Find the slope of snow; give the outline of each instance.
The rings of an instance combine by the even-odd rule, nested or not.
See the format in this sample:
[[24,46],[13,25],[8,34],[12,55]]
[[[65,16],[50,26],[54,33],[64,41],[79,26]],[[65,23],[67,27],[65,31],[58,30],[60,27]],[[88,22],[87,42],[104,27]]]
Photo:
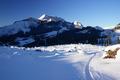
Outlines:
[[98,46],[82,44],[73,44],[69,45],[62,45],[46,47],[36,47],[32,48],[16,47],[0,47],[0,79],[3,80],[119,80],[120,78],[120,58],[119,60],[113,59],[103,59],[102,55],[105,53],[104,50],[107,49],[103,46]]
[[38,20],[33,18],[28,18],[30,19],[19,21],[17,21],[11,25],[0,28],[0,36],[6,35],[10,35],[18,33],[19,31],[23,31],[25,33],[30,31],[30,26],[38,27],[36,26],[38,26],[38,22],[37,24]]
[[50,31],[52,32],[45,33],[45,37],[53,37],[57,35],[57,31]]
[[95,26],[95,29],[102,30],[100,31],[105,30],[103,28],[99,26]]
[[61,33],[65,31],[66,31],[70,30],[65,27],[63,27],[57,32]]
[[115,33],[120,36],[120,30],[115,30]]
[[108,35],[112,36],[113,35],[113,31],[112,31],[108,29],[104,30],[101,34],[101,36]]
[[16,42],[20,43],[17,45],[21,46],[31,43],[35,41],[34,39],[30,37],[26,38],[19,38],[19,36],[16,40]]
[[104,30],[106,31],[101,32],[101,36],[108,36],[110,39],[112,44],[117,44],[118,42],[119,37],[118,33],[115,32],[109,29]]
[[80,31],[79,33],[83,33],[84,34],[88,32],[88,30],[82,30],[84,31]]

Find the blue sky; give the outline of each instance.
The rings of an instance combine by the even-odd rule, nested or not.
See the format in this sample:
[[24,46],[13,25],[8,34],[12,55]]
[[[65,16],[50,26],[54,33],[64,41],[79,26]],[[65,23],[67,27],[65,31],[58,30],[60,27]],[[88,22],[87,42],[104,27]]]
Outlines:
[[37,18],[44,14],[61,17],[68,21],[72,22],[76,20],[79,20],[82,24],[86,26],[88,25],[95,26],[110,27],[115,25],[119,23],[120,21],[120,0],[0,0],[0,26],[9,25],[7,24],[12,24],[14,21],[24,19],[31,16]]

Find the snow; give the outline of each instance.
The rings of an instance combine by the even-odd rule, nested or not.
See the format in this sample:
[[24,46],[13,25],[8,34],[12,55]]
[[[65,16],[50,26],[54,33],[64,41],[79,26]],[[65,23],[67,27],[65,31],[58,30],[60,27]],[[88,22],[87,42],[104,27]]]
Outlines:
[[108,29],[104,30],[102,33],[101,31],[101,36],[108,36],[110,38],[111,42],[111,44],[117,44],[118,42],[119,36],[118,32],[117,34],[115,30],[115,33],[113,30]]
[[[120,48],[120,44],[116,44],[116,45],[107,46],[105,49],[105,51],[112,50],[110,51],[114,51],[116,48]],[[118,50],[116,58],[119,59],[120,57],[119,58],[120,54],[120,50]]]
[[35,41],[32,37],[24,38],[19,38],[19,36],[16,40],[16,42],[20,43],[17,45],[22,46],[23,46],[27,44],[29,44]]
[[70,30],[65,27],[63,27],[57,32],[61,33],[65,31],[66,31]]
[[57,31],[50,31],[52,32],[45,33],[45,37],[53,37],[57,35]]
[[120,30],[115,30],[115,33],[120,36]]
[[[0,49],[0,79],[3,80],[119,80],[120,78],[120,59],[103,59],[103,54],[105,54],[105,51],[106,49],[111,47],[112,48],[119,47],[119,43],[118,45],[108,46],[109,47],[102,46],[98,46],[87,44],[72,44],[68,45],[60,45],[45,47],[38,47],[30,48],[18,47],[10,46],[12,47],[1,46]],[[119,50],[118,53],[120,52]]]
[[63,21],[64,23],[64,19],[63,19],[59,17],[55,17],[44,14],[42,16],[38,18],[39,20],[44,21],[50,22],[53,21],[57,21],[55,22],[59,21]]
[[82,29],[83,27],[83,25],[78,21],[74,21],[75,28],[77,28]]
[[37,19],[41,20],[44,19],[46,16],[44,13],[40,18]]
[[23,31],[25,33],[30,31],[30,26],[32,26],[37,27],[38,25],[37,21],[39,20],[32,18],[27,19],[29,20],[25,20],[17,21],[14,23],[8,26],[7,26],[0,28],[0,36],[7,35],[12,35],[18,33],[19,31]]
[[104,30],[102,33],[101,31],[101,36],[108,35],[112,36],[114,32],[112,30],[108,29]]
[[103,30],[105,30],[103,28],[99,26],[95,26],[95,28],[102,31]]
[[78,33],[83,33],[84,34],[88,32],[88,30],[83,30]]

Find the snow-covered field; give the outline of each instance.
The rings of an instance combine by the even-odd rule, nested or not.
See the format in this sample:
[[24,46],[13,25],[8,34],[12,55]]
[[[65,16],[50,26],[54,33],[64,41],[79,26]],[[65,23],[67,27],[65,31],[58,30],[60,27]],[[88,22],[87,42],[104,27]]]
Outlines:
[[[86,44],[72,44],[70,45],[61,45],[57,46],[41,47],[30,48],[16,47],[6,47],[4,46],[0,47],[0,80],[120,80],[120,59],[103,59],[103,54],[105,54],[106,47],[102,46],[98,46]],[[120,53],[120,51],[117,52]]]

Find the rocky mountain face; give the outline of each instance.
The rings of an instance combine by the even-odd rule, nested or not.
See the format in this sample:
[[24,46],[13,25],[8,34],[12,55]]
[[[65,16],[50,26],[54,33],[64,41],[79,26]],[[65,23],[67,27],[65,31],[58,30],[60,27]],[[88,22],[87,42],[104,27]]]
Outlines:
[[55,17],[46,15],[42,15],[41,17],[37,19],[35,18],[30,17],[30,18],[14,22],[12,25],[10,25],[3,27],[0,28],[0,44],[3,45],[8,45],[23,46],[27,47],[42,46],[56,45],[61,44],[79,43],[97,44],[98,43],[98,39],[104,36],[101,36],[101,32],[105,30],[98,26],[94,27],[89,26],[85,27],[78,21],[73,22],[73,23],[65,21],[65,20],[59,17]]

